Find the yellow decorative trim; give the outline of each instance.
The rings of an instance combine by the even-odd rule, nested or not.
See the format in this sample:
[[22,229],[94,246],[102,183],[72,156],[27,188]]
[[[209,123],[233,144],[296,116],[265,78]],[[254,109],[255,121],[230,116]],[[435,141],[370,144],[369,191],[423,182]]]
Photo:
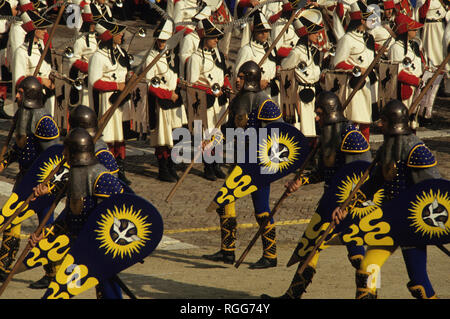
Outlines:
[[[435,158],[435,162],[433,164],[423,165],[416,165],[410,164],[410,160],[412,155],[417,148],[422,146],[428,149],[429,150],[427,146],[424,144],[418,144],[412,149],[408,156],[407,165],[407,167],[416,168],[428,168],[433,167],[437,165],[437,162]],[[431,154],[431,151],[430,152]]]
[[266,120],[271,121],[276,120],[282,117],[282,113],[280,109],[280,115],[276,118],[261,118],[260,116],[262,109],[262,108],[266,102],[270,101],[274,103],[276,106],[276,103],[271,99],[266,99],[260,106],[258,112],[257,118],[260,120]]
[[[367,151],[370,150],[370,145],[367,141],[363,134],[356,130],[352,130],[348,132],[343,139],[342,143],[341,144],[340,150],[343,152],[352,153],[362,153]],[[350,134],[354,132],[356,132],[360,134],[362,138],[366,141],[367,145],[367,148],[363,150],[344,150],[343,147],[346,140],[349,135]]]
[[38,122],[35,127],[35,129],[38,128],[42,120],[44,120],[46,118],[50,118],[50,120],[54,123],[56,128],[57,128],[58,134],[56,136],[52,137],[46,137],[40,136],[35,133],[34,135],[39,138],[42,139],[50,140],[58,138],[60,136],[60,132],[58,127],[56,123],[52,117],[47,115],[48,116],[43,116]]

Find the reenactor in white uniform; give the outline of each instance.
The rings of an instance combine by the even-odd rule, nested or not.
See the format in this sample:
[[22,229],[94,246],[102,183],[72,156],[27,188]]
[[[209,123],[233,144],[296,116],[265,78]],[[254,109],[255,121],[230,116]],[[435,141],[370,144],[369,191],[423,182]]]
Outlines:
[[[225,90],[232,88],[227,73],[226,61],[224,55],[219,51],[218,55],[216,49],[218,42],[223,36],[223,32],[216,28],[212,22],[208,19],[203,19],[199,24],[198,32],[201,40],[197,50],[188,61],[187,70],[187,81],[195,86],[193,87],[206,91],[207,101],[207,122],[204,128],[211,133],[221,116],[226,110],[228,103],[228,99]],[[216,180],[216,178],[224,178],[225,174],[221,170],[219,164],[215,162],[211,164],[204,162],[205,174],[205,178],[212,180]]]
[[[373,13],[367,11],[365,6],[362,2],[358,1],[351,5],[350,14],[351,20],[343,37],[338,40],[336,48],[336,54],[333,59],[334,69],[348,71],[353,73],[346,88],[346,97],[350,94],[358,81],[357,73],[363,74],[374,59],[375,49],[373,36],[367,33],[366,19]],[[360,130],[369,142],[370,132],[370,125],[372,121],[372,98],[371,85],[376,81],[371,74],[347,106],[345,112],[345,116],[354,123],[359,126]]]
[[[187,118],[179,88],[177,88],[177,80],[178,76],[176,72],[178,68],[176,61],[176,56],[173,50],[168,50],[146,74],[146,78],[149,83],[149,91],[150,97],[149,102],[150,116],[150,146],[155,148],[155,156],[157,157],[159,169],[159,174],[158,178],[163,181],[172,182],[176,182],[179,178],[176,172],[174,163],[171,157],[171,150],[174,145],[172,134],[173,129],[182,127],[182,125],[187,123]],[[155,43],[146,61],[146,65],[150,64],[153,59],[165,48],[166,42],[174,34],[174,24],[169,20],[163,21],[155,30],[153,36]]]
[[422,54],[419,48],[419,44],[413,40],[416,36],[417,32],[423,25],[403,14],[398,14],[396,18],[397,30],[396,32],[398,36],[395,42],[391,47],[389,51],[389,59],[394,63],[398,63],[399,67],[398,81],[399,83],[399,90],[398,99],[402,101],[405,106],[409,108],[412,102],[415,90],[419,87],[423,70],[422,64],[424,63]]
[[[197,51],[200,42],[200,38],[198,34],[199,22],[204,19],[210,19],[212,13],[210,7],[206,6],[201,10],[192,18],[192,22],[196,24],[195,30],[186,26],[184,29],[184,36],[180,43],[179,54],[179,71],[180,77],[185,78],[185,67],[186,69],[188,59]],[[179,30],[178,26],[176,30]]]
[[[253,22],[251,27],[252,31],[251,41],[247,44],[240,48],[235,64],[233,75],[237,77],[237,72],[242,64],[248,61],[253,61],[258,64],[266,53],[266,52],[270,47],[269,36],[272,29],[265,16],[261,11],[257,10],[252,14]],[[279,87],[276,78],[277,73],[276,54],[275,50],[273,50],[261,66],[262,71],[261,88],[279,105]],[[235,84],[235,78],[233,82]]]
[[298,85],[298,92],[300,100],[299,104],[300,116],[296,115],[297,122],[293,124],[307,137],[312,137],[316,136],[315,114],[314,109],[315,105],[316,85],[319,82],[321,73],[320,62],[320,51],[313,45],[323,27],[311,21],[308,16],[314,17],[316,10],[309,9],[298,19],[294,20],[294,25],[299,38],[296,46],[290,53],[287,58],[282,61],[281,65],[282,69],[295,69],[295,74]]
[[[448,26],[450,18],[450,3],[445,0],[419,0],[416,6],[417,20],[424,25],[421,31],[420,39],[422,40],[422,45],[426,63],[431,69],[431,71],[439,66],[444,60],[448,53],[448,43],[445,38],[449,34],[446,31],[446,25],[448,31]],[[430,108],[427,112],[430,119],[425,122],[431,122],[432,104]],[[444,70],[448,71],[446,77],[449,78],[450,66],[450,61]]]
[[[22,27],[26,31],[25,42],[16,49],[14,53],[14,62],[12,70],[12,80],[17,86],[23,78],[34,73],[44,49],[47,37],[47,28],[51,26],[51,22],[40,16],[36,11],[29,11],[22,13],[21,17],[23,21]],[[45,90],[45,107],[52,116],[54,115],[54,106],[55,102],[54,91],[54,83],[50,74],[52,69],[51,52],[49,48],[40,68],[37,75]]]
[[[100,41],[97,51],[92,55],[89,61],[88,76],[88,84],[90,104],[98,113],[100,119],[113,104],[125,87],[130,66],[130,57],[120,46],[126,26],[119,25],[101,19],[96,26],[96,32],[98,33]],[[125,176],[124,162],[126,153],[123,127],[123,123],[129,116],[130,102],[127,98],[122,101],[120,106],[116,109],[103,131],[103,139],[108,145],[110,151],[116,159],[119,169],[118,177],[127,184],[132,184]]]
[[198,9],[202,4],[203,1],[199,0],[175,0],[174,3],[173,15],[173,19],[176,25],[177,24],[183,22],[191,22],[193,17],[197,14],[198,10]]
[[[13,22],[5,19],[0,22],[0,80],[5,82],[9,80],[11,76],[11,73],[9,69],[8,50],[8,43],[10,27]],[[17,4],[17,1],[12,1],[2,0],[0,3],[0,15],[7,17],[7,16],[12,18],[16,16],[17,12],[16,8]],[[11,119],[9,118],[13,118],[5,112],[4,109],[5,100],[7,99],[7,91],[8,85],[5,83],[0,83],[0,118]]]
[[[82,17],[83,23],[80,28],[79,32],[88,34],[76,39],[73,48],[73,55],[70,59],[70,64],[69,77],[74,80],[83,76],[87,84],[87,77],[89,66],[89,59],[94,54],[98,46],[95,31],[95,25],[89,4],[82,7]],[[79,92],[73,87],[71,89],[69,99],[69,106],[84,105],[89,105],[89,95],[87,85],[84,85],[82,91],[80,100]]]

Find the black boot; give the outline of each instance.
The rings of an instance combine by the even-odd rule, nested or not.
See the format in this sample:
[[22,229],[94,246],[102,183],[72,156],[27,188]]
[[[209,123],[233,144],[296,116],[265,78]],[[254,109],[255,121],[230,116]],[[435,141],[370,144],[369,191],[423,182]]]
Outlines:
[[312,279],[316,271],[315,271],[314,267],[310,266],[306,266],[306,267],[301,275],[298,274],[298,271],[302,266],[301,262],[298,268],[290,285],[286,293],[281,296],[277,297],[272,297],[266,294],[261,295],[261,299],[276,299],[274,298],[283,299],[300,299],[305,291],[307,287],[312,281]]
[[158,179],[162,181],[169,182],[175,182],[178,180],[170,173],[169,166],[169,159],[167,159],[163,157],[162,157],[158,159],[159,172],[158,173]]
[[[249,269],[263,269],[267,268],[276,267],[277,265],[276,239],[276,234],[275,225],[272,221],[269,221],[266,226],[262,235],[263,255],[257,262],[250,265]],[[257,217],[258,224],[261,225],[266,219],[265,212]]]
[[168,170],[171,176],[172,176],[177,180],[179,180],[180,177],[178,175],[175,167],[175,163],[173,162],[171,157],[170,157],[167,159],[168,163]]
[[127,178],[125,174],[125,166],[124,159],[118,158],[116,160],[119,168],[118,177],[121,180],[126,184],[129,185],[131,185],[131,181],[128,179]]
[[213,254],[209,255],[203,255],[202,257],[209,260],[214,261],[219,261],[223,262],[227,264],[233,264],[235,260],[236,239],[236,235],[237,223],[236,217],[230,217],[224,216],[225,212],[225,208],[220,208],[216,210],[219,215],[220,220],[221,236],[221,250]]
[[[56,274],[56,267],[57,263],[51,262],[49,262],[49,263],[43,266],[45,273],[43,277],[37,281],[30,284],[28,288],[35,289],[46,289],[55,278]],[[62,262],[58,262],[59,265]]]
[[0,98],[0,118],[7,119],[11,119],[14,117],[12,116],[11,116],[5,112],[4,107],[4,99],[2,98]]
[[213,164],[210,164],[204,163],[204,177],[208,180],[212,181],[216,181],[217,179],[213,168]]
[[9,274],[11,270],[12,263],[14,262],[15,258],[20,246],[20,238],[15,236],[4,234],[1,248],[0,249],[0,282],[5,281]]
[[202,257],[205,259],[212,261],[219,262],[223,262],[226,264],[233,264],[235,260],[235,252],[233,251],[227,251],[222,250],[210,255],[203,255]]
[[377,294],[376,289],[370,289],[369,286],[368,282],[369,278],[371,275],[371,273],[365,272],[357,269],[355,277],[356,287],[357,289],[355,298],[358,299],[377,299]]
[[224,179],[226,176],[226,175],[221,169],[220,164],[214,162],[213,165],[212,163],[214,173],[216,177],[220,179]]

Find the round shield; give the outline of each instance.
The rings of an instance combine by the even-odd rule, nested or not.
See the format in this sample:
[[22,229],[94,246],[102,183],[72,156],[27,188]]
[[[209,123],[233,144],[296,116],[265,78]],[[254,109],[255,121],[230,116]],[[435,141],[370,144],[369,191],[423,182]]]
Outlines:
[[310,88],[304,88],[306,89],[302,89],[299,93],[299,96],[302,102],[307,103],[309,103],[314,99],[315,95],[315,91]]

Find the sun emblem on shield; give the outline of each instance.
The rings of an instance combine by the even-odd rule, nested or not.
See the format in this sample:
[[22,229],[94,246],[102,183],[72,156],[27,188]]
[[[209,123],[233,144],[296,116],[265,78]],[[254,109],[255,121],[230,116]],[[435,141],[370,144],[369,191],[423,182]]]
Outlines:
[[416,232],[420,232],[424,236],[429,236],[430,240],[433,237],[439,237],[443,235],[448,235],[450,232],[450,218],[449,214],[450,208],[450,198],[448,193],[442,194],[439,189],[436,193],[431,190],[428,193],[424,191],[421,195],[417,195],[416,200],[412,202],[409,211],[413,213],[413,214],[407,218],[412,220],[412,225],[416,230]]
[[259,145],[258,156],[261,165],[266,169],[268,173],[273,174],[279,172],[281,172],[289,167],[294,161],[298,159],[300,148],[297,141],[294,141],[294,137],[290,137],[286,134],[281,133],[280,135],[276,134],[269,136]]
[[99,228],[95,230],[98,234],[97,238],[95,238],[101,242],[100,248],[106,248],[106,254],[112,254],[114,259],[119,255],[122,259],[126,256],[130,257],[135,253],[139,253],[139,251],[145,244],[150,239],[149,235],[151,234],[150,227],[152,224],[146,221],[147,217],[141,215],[141,210],[137,211],[134,211],[133,206],[126,208],[125,203],[121,209],[115,206],[113,210],[107,209],[107,213],[102,215],[100,221],[98,222]]
[[[38,169],[41,171],[37,174],[38,179],[38,183],[42,183],[53,170],[53,169],[57,167],[62,160],[62,157],[58,156],[53,157],[55,158],[49,158],[48,161],[44,162],[42,166]],[[66,162],[61,169],[55,174],[54,178],[54,182],[59,181],[57,180],[61,179],[63,174],[67,173],[67,169],[70,168]]]
[[[350,212],[353,218],[357,216],[361,218],[371,213],[375,210],[382,205],[384,194],[384,189],[380,189],[374,194],[373,199],[368,199],[366,195],[359,189],[356,194],[356,197],[351,208]],[[338,191],[337,195],[338,199],[338,203],[343,203],[350,195],[362,177],[363,173],[359,174],[352,173],[354,175],[348,176],[344,179],[343,179],[338,187]]]

